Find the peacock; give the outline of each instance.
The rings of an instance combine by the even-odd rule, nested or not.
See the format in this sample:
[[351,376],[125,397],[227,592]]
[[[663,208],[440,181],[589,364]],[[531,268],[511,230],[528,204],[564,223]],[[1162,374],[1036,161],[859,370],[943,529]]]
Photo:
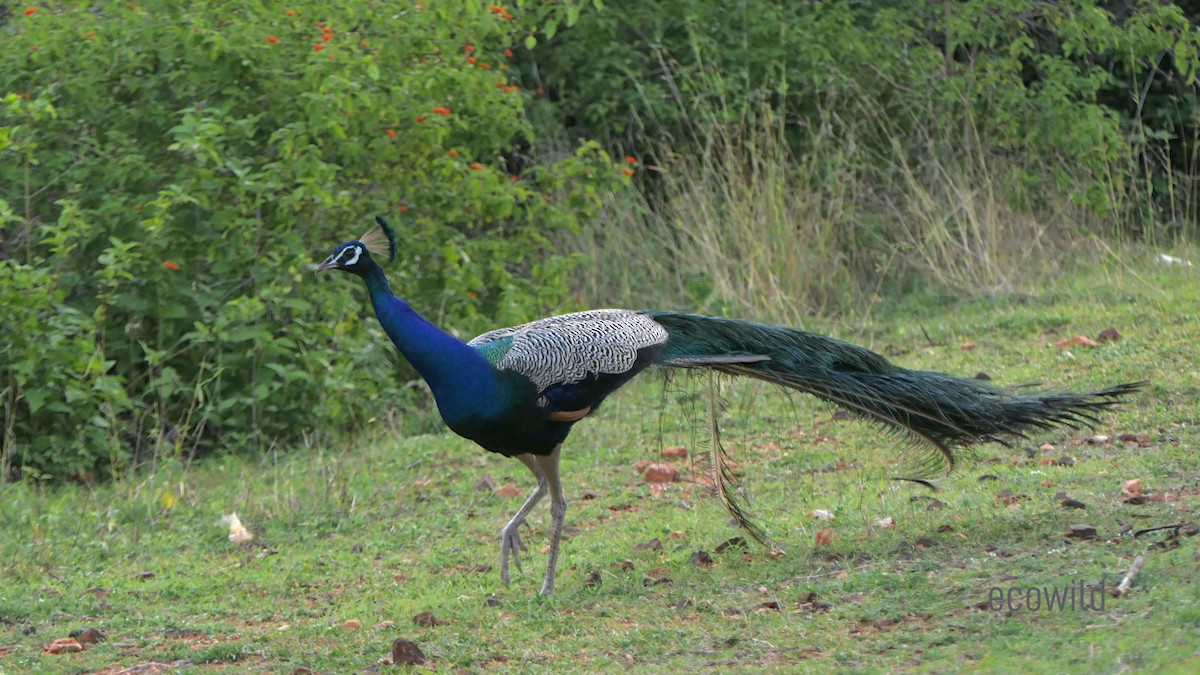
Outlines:
[[[957,450],[976,443],[1012,441],[1038,429],[1092,426],[1102,412],[1123,400],[1145,383],[1127,383],[1088,393],[1049,393],[996,387],[985,381],[899,367],[866,348],[801,330],[739,320],[670,311],[602,309],[565,314],[488,332],[466,343],[438,328],[393,293],[375,255],[394,262],[397,252],[395,232],[381,216],[363,237],[340,244],[315,270],[342,270],[363,279],[378,320],[396,347],[427,383],[448,428],[488,450],[521,461],[535,477],[537,486],[500,532],[500,579],[508,586],[510,558],[520,573],[520,552],[527,550],[519,531],[532,509],[548,494],[550,498],[551,525],[547,567],[540,594],[552,594],[567,505],[559,468],[560,451],[574,424],[596,411],[604,399],[648,367],[698,370],[754,378],[812,395],[926,443],[953,469]],[[735,503],[725,498],[725,505],[744,523]]]

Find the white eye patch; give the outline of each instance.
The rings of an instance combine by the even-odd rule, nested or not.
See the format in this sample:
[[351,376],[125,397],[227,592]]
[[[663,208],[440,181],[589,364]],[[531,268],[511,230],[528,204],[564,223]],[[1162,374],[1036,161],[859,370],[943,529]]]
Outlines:
[[351,246],[343,251],[341,257],[342,260],[341,265],[347,267],[355,265],[359,260],[361,253],[361,248],[358,246]]

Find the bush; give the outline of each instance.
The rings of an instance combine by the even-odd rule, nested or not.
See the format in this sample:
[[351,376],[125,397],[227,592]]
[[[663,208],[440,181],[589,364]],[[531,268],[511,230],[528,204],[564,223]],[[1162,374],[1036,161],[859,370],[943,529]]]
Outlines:
[[1200,108],[1194,81],[1200,35],[1179,6],[1172,3],[1080,0],[1032,3],[1021,0],[971,0],[964,2],[800,2],[784,0],[642,2],[613,0],[539,46],[527,66],[554,101],[553,116],[571,132],[605,140],[621,151],[665,159],[663,144],[678,153],[706,153],[710,144],[771,108],[782,122],[792,152],[801,157],[827,136],[845,140],[846,152],[879,169],[881,182],[891,180],[896,160],[918,168],[929,157],[969,164],[985,153],[1000,157],[1013,166],[999,187],[1015,209],[1037,208],[1061,192],[1101,215],[1121,215],[1136,200],[1141,223],[1190,218],[1193,235],[1200,197],[1194,187]]
[[573,260],[549,250],[547,234],[576,227],[625,176],[594,143],[553,164],[537,165],[512,150],[533,138],[523,112],[525,95],[507,67],[508,56],[537,26],[555,18],[560,8],[549,3],[530,15],[473,2],[387,3],[357,0],[332,13],[326,3],[298,0],[286,10],[208,1],[170,4],[114,2],[42,5],[0,19],[5,46],[0,58],[0,261],[0,380],[4,409],[4,460],[8,475],[39,477],[118,473],[147,458],[261,448],[310,433],[359,427],[416,397],[402,385],[412,377],[367,312],[363,290],[344,279],[322,284],[308,272],[337,243],[365,231],[373,213],[389,215],[401,234],[400,257],[390,274],[395,290],[464,334],[562,305]]

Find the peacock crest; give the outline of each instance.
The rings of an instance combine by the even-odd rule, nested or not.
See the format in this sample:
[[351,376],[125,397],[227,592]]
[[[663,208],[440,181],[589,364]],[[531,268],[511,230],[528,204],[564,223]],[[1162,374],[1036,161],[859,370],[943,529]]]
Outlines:
[[394,231],[383,217],[376,216],[376,226],[372,226],[357,240],[371,253],[385,259],[389,263],[394,262],[397,255],[397,245]]

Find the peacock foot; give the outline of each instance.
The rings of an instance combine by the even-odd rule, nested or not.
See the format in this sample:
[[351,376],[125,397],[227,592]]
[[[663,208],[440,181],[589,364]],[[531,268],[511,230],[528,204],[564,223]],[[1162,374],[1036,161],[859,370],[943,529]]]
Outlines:
[[519,552],[528,551],[527,547],[521,539],[519,533],[520,526],[524,524],[524,520],[508,523],[501,531],[500,537],[501,541],[501,578],[506,587],[510,584],[509,563],[510,555],[518,572],[523,572],[521,565]]

